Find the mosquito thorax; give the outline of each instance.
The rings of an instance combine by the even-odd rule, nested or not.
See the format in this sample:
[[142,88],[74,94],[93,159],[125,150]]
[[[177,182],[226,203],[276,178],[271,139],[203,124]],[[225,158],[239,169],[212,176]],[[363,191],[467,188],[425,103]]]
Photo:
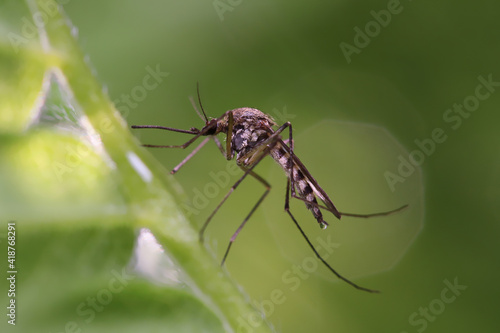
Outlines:
[[254,148],[270,137],[274,132],[273,128],[276,124],[272,118],[259,110],[254,108],[244,107],[228,111],[227,115],[232,114],[232,124],[230,124],[231,120],[228,116],[223,118],[228,122],[226,130],[232,127],[231,149],[236,153],[237,163],[241,165],[248,166],[252,165],[256,158],[255,154],[252,154]]
[[249,124],[262,125],[270,128],[277,125],[272,117],[257,109],[248,107],[244,107],[231,110],[233,115],[235,124],[245,122]]

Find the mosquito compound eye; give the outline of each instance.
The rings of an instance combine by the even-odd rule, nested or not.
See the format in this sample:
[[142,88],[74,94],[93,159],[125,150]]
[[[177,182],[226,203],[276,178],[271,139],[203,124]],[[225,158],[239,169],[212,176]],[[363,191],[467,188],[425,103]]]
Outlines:
[[213,126],[211,127],[209,127],[206,131],[206,135],[212,135],[216,134],[217,128],[218,127]]

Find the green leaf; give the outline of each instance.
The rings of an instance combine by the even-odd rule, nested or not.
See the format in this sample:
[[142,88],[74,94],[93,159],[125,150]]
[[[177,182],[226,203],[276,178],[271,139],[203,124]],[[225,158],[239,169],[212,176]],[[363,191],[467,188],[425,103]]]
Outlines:
[[[15,222],[15,260],[12,267],[2,267],[3,271],[15,271],[15,284],[9,284],[4,278],[0,284],[2,290],[14,289],[15,297],[2,292],[1,303],[8,304],[15,299],[16,328],[28,332],[40,331],[57,332],[136,332],[140,330],[152,332],[232,332],[251,328],[255,333],[272,331],[238,288],[223,272],[199,241],[197,231],[184,216],[177,201],[184,197],[179,187],[155,160],[139,146],[92,72],[74,37],[73,30],[54,0],[5,1],[0,4],[0,30],[3,36],[0,40],[0,217],[4,239],[12,241],[14,236],[7,233],[7,222]],[[250,326],[248,316],[259,319]],[[1,327],[13,329],[4,319]]]

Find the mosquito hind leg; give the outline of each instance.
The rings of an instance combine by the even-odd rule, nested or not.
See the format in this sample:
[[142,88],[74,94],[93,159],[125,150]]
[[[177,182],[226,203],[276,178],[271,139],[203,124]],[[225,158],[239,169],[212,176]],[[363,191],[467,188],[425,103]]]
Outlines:
[[[388,216],[399,212],[404,210],[409,207],[409,204],[406,204],[392,210],[374,213],[363,214],[343,212],[339,212],[337,213],[341,215],[339,216],[344,216],[360,218],[368,218],[375,217]],[[302,201],[306,203],[331,212],[331,210],[327,207],[316,202],[313,202],[292,194],[291,197]]]
[[290,191],[291,183],[289,178],[287,181],[286,197],[285,204],[285,210],[291,218],[295,225],[298,229],[301,234],[318,259],[336,276],[340,279],[349,284],[355,288],[360,290],[372,293],[377,293],[380,291],[362,287],[349,280],[341,275],[328,264],[322,257],[315,248],[291,212],[289,206]]

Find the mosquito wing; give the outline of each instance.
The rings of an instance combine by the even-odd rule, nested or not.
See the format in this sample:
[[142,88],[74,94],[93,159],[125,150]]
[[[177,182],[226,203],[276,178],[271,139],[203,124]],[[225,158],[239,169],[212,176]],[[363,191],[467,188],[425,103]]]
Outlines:
[[293,167],[299,170],[304,177],[304,179],[313,191],[314,195],[318,197],[324,204],[326,209],[332,213],[338,218],[340,219],[341,215],[325,191],[321,187],[315,179],[310,173],[305,166],[296,155],[291,153],[291,148],[287,145],[280,139],[280,144],[287,156],[292,157]]

